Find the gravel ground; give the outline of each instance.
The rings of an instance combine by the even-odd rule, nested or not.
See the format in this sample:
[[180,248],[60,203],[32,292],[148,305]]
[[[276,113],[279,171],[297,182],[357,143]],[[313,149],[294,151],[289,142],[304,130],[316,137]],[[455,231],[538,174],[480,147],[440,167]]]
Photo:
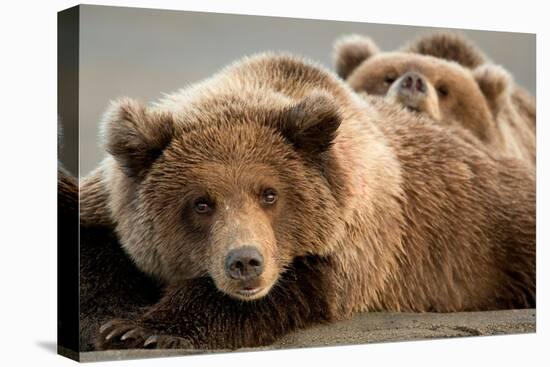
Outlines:
[[[516,310],[441,314],[433,313],[366,313],[358,315],[352,319],[328,325],[321,325],[289,334],[271,346],[261,348],[243,349],[236,351],[265,350],[358,344],[455,337],[531,333],[536,332],[536,312],[533,308],[526,310]],[[174,350],[125,350],[123,351],[88,352],[80,353],[80,361],[84,362],[144,358],[184,355],[203,353],[217,353],[230,351]]]

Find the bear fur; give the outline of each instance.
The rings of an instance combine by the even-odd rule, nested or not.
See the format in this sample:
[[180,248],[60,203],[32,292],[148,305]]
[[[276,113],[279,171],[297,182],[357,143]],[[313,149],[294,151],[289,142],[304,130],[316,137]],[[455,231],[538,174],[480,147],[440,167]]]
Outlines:
[[[83,207],[83,213],[108,213],[121,244],[139,269],[162,282],[165,291],[159,302],[137,317],[116,318],[100,327],[97,348],[235,348],[267,345],[288,332],[314,324],[344,319],[362,311],[428,311],[443,312],[531,307],[535,306],[535,174],[521,161],[491,155],[471,143],[464,129],[444,128],[427,117],[412,114],[378,97],[359,98],[337,76],[314,64],[289,55],[262,54],[236,62],[208,80],[172,94],[149,106],[130,99],[118,100],[106,113],[102,129],[108,157],[80,189],[97,197],[81,199],[94,205],[93,211]],[[263,266],[252,278],[229,277],[227,255],[246,246],[260,253]]]
[[161,296],[162,289],[159,283],[138,269],[131,259],[123,250],[112,227],[100,225],[94,226],[80,226],[80,248],[79,259],[80,279],[79,316],[80,326],[79,351],[94,351],[99,327],[114,318],[136,318],[145,312],[147,308],[157,302]]
[[461,65],[469,69],[474,69],[488,62],[488,57],[470,40],[460,33],[443,31],[441,32],[428,33],[420,36],[411,42],[402,47],[400,51],[432,56],[443,59],[456,62]]
[[[79,213],[79,191],[78,180],[60,165],[58,172],[58,222],[60,265],[60,295],[78,287],[78,306],[73,305],[66,299],[60,299],[60,313],[64,319],[79,319],[79,335],[67,340],[60,340],[60,344],[68,346],[76,340],[79,345],[69,348],[80,351],[88,351],[93,350],[98,331],[101,325],[114,318],[127,317],[137,317],[144,312],[144,308],[153,304],[160,299],[161,289],[159,284],[138,269],[119,244],[113,227],[101,222],[93,225],[80,222],[80,231],[78,231]],[[78,254],[79,263],[75,263],[73,258],[64,258],[65,254],[73,253],[78,243],[80,243]],[[71,284],[77,270],[79,275],[78,284]],[[90,183],[84,180],[83,187],[88,188]],[[63,330],[59,336],[64,337],[68,332]],[[72,273],[73,265],[79,267]],[[85,196],[92,197],[88,191]],[[90,204],[83,199],[81,203]],[[65,315],[74,313],[70,318]]]
[[[419,37],[402,48],[402,51],[432,56],[443,59],[456,62],[465,67],[470,69],[474,69],[482,65],[490,62],[489,58],[472,42],[463,35],[455,32],[436,32],[423,35]],[[534,135],[536,131],[536,104],[535,97],[531,95],[522,87],[514,83],[512,90],[512,104],[521,116],[523,120],[528,122],[527,126]],[[531,146],[532,142],[529,137],[522,139],[527,146]],[[534,155],[534,145],[532,149]]]
[[[486,57],[472,44],[460,35],[449,33],[438,33],[422,37],[397,52],[381,52],[374,42],[368,38],[356,35],[346,36],[335,43],[335,63],[337,73],[350,84],[355,91],[378,95],[386,95],[389,100],[403,105],[412,110],[427,114],[444,124],[462,126],[471,132],[493,151],[524,159],[534,166],[536,157],[535,116],[535,101],[521,88],[516,86],[508,72],[501,67],[487,61]],[[411,86],[411,80],[420,84]]]

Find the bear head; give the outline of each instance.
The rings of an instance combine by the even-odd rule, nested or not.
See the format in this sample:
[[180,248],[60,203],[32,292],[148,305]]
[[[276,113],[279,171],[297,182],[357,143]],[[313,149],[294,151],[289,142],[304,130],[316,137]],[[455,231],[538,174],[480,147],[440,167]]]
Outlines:
[[295,257],[328,253],[335,228],[342,221],[338,214],[340,185],[337,165],[332,157],[332,144],[341,121],[338,107],[325,92],[315,91],[295,100],[265,90],[248,94],[242,90],[224,91],[197,93],[197,98],[172,103],[175,109],[147,106],[130,99],[123,99],[113,103],[104,118],[103,129],[106,150],[110,155],[111,206],[122,246],[141,269],[170,284],[194,277],[210,276],[220,291],[238,299],[251,300],[266,296]]
[[[497,137],[497,115],[506,98],[510,98],[511,77],[504,69],[497,65],[481,62],[481,55],[474,56],[474,50],[460,43],[461,39],[445,38],[441,47],[430,49],[423,43],[416,43],[417,48],[412,47],[409,52],[381,52],[371,39],[362,36],[352,35],[341,39],[335,43],[335,63],[337,72],[355,91],[369,94],[386,96],[388,100],[402,104],[409,110],[424,113],[443,123],[459,125],[469,130],[484,142],[490,142]],[[412,53],[413,49],[418,49],[426,54]],[[474,67],[469,69],[466,65]]]

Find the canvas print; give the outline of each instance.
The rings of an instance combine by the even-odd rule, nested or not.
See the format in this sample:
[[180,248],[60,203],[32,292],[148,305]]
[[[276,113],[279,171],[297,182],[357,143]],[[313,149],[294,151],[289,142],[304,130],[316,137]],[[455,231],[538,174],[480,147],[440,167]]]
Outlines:
[[536,300],[536,168],[535,34],[527,34],[176,11],[81,5],[58,13],[58,96],[59,128],[58,207],[58,338],[59,354],[82,361],[333,345],[534,332]]

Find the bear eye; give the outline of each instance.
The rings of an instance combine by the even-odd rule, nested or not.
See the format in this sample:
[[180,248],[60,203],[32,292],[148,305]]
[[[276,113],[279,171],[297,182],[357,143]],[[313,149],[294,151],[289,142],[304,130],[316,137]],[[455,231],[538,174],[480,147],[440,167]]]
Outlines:
[[448,88],[444,85],[442,85],[437,88],[437,90],[438,94],[442,97],[446,97],[449,93]]
[[396,79],[395,76],[391,75],[387,75],[386,77],[385,75],[384,82],[389,85],[390,85],[394,83]]
[[263,191],[261,195],[261,200],[262,204],[267,205],[272,205],[276,202],[277,198],[277,194],[274,189],[268,188],[264,190]]
[[213,203],[208,199],[204,197],[203,197],[196,199],[194,202],[194,209],[197,214],[206,215],[204,214],[209,214],[212,212],[213,208]]

